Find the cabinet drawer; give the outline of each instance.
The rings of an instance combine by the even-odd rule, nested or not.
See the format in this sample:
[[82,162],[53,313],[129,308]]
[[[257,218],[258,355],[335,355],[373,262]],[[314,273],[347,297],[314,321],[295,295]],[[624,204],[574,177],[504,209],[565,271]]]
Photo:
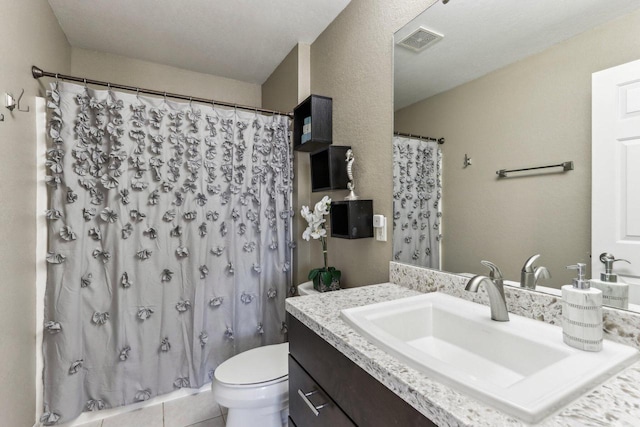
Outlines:
[[323,426],[330,427],[350,427],[355,426],[351,421],[334,402],[291,356],[289,358],[289,414],[295,425],[307,427]]
[[[290,314],[287,312],[287,319],[289,335],[289,353],[320,386],[324,392],[340,405],[341,410],[359,427],[418,427],[436,426],[431,421],[382,384]],[[307,425],[294,418],[295,423],[307,427]],[[290,402],[295,397],[290,393]],[[292,391],[297,394],[297,389]]]

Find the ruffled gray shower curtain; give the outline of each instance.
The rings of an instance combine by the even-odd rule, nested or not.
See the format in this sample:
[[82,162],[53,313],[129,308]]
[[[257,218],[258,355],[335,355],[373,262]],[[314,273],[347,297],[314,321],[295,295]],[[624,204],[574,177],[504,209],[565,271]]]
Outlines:
[[440,250],[442,213],[440,208],[442,193],[442,155],[438,142],[398,136],[394,136],[393,141],[393,256],[396,261],[433,268],[440,268]]
[[48,97],[50,146],[47,153],[49,195],[48,224],[48,274],[45,298],[44,375],[44,413],[41,420],[46,426],[71,420],[81,413],[133,403],[184,387],[199,387],[211,380],[214,368],[236,353],[258,346],[283,342],[286,338],[284,299],[291,290],[291,224],[292,158],[289,141],[288,118],[157,99],[111,91],[99,91],[68,83],[55,83]]

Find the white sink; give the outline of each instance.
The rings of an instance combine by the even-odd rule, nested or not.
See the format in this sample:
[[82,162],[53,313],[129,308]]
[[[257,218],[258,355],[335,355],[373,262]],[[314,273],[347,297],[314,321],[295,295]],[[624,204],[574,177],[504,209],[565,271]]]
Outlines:
[[601,352],[594,353],[577,350],[562,343],[562,328],[512,314],[509,322],[491,321],[489,307],[440,293],[430,293],[413,297],[343,310],[340,315],[349,325],[381,349],[430,377],[529,423],[536,423],[640,358],[640,353],[631,347],[606,341]]

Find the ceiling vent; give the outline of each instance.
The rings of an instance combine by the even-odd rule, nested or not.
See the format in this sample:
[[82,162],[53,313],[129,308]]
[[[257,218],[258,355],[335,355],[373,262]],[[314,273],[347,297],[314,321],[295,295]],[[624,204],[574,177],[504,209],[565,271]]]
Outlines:
[[412,33],[397,43],[399,45],[411,50],[415,52],[419,52],[436,43],[442,39],[443,35],[437,33],[427,29],[423,27],[420,27]]

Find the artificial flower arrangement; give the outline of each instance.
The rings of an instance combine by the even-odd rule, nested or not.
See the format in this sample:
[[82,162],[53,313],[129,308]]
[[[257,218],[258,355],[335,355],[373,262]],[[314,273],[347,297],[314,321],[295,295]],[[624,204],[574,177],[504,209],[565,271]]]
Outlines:
[[329,214],[331,204],[331,200],[328,196],[324,196],[315,206],[312,212],[307,205],[302,207],[301,214],[308,224],[308,226],[303,233],[302,238],[308,241],[312,238],[321,241],[324,261],[324,267],[314,269],[310,271],[308,279],[313,281],[314,289],[323,292],[340,289],[340,285],[341,271],[335,269],[335,267],[329,267],[327,259],[327,234],[325,226],[326,220],[324,217]]

